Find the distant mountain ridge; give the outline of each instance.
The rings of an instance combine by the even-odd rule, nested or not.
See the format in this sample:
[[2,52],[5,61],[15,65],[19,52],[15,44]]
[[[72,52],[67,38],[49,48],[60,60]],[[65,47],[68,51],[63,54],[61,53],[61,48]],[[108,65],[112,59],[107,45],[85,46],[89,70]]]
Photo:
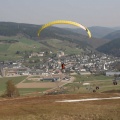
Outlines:
[[92,33],[94,37],[101,38],[102,38],[106,35],[110,33],[115,31],[115,29],[114,28],[104,27],[96,26],[91,27],[89,28]]
[[[107,35],[113,32],[117,29],[118,29],[120,28],[115,28],[103,27],[97,26],[93,26],[88,28],[91,32],[93,37],[98,38],[102,38]],[[85,35],[86,33],[82,30],[78,28],[76,29],[69,29],[69,28],[67,29],[77,33],[81,33]]]

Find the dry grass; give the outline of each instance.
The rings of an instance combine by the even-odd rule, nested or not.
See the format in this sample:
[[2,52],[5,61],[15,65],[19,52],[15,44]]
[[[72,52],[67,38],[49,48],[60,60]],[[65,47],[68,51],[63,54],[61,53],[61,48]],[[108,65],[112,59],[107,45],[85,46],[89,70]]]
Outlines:
[[0,102],[1,109],[0,110],[0,120],[119,120],[120,116],[120,99],[116,100],[112,100],[92,101],[87,102],[67,103],[59,103],[55,102],[56,100],[71,99],[80,99],[84,98],[101,97],[109,97],[120,96],[120,94],[110,93],[97,93],[93,94],[86,94],[66,95],[48,95],[37,97],[27,98],[23,99],[13,100],[4,101]]

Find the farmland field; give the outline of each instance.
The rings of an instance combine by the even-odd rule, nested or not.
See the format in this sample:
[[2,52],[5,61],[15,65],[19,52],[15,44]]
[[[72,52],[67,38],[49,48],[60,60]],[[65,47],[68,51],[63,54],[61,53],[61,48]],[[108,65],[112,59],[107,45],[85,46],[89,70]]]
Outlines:
[[[67,89],[67,93],[92,93],[93,91],[94,90],[99,93],[107,91],[110,91],[108,90],[113,91],[120,90],[120,81],[118,81],[118,85],[113,85],[112,79],[113,80],[114,78],[113,77],[109,77],[101,75],[97,76],[93,75],[85,76],[75,75],[77,76],[73,76],[75,77],[75,81],[72,83],[68,83],[70,84],[65,85]],[[97,91],[96,88],[98,85],[99,89]],[[86,83],[89,85],[84,85]]]
[[[6,88],[6,82],[9,80],[13,80],[14,83],[18,89],[21,95],[25,95],[36,92],[43,92],[47,90],[55,88],[60,90],[58,91],[60,92],[69,94],[86,93],[93,93],[93,89],[94,91],[95,89],[97,93],[100,93],[104,92],[120,90],[120,82],[119,80],[118,85],[113,85],[112,81],[113,79],[113,77],[108,77],[100,75],[101,76],[96,76],[92,75],[88,76],[83,76],[77,75],[77,76],[73,76],[72,78],[74,77],[74,81],[73,82],[67,81],[64,80],[60,81],[53,82],[48,80],[48,81],[39,81],[36,79],[40,79],[39,76],[33,76],[29,77],[25,76],[17,77],[12,77],[0,78],[0,94],[3,94]],[[96,90],[96,86],[99,86],[99,88],[100,89]],[[89,83],[89,85],[82,85],[85,83]],[[58,88],[61,86],[62,89]],[[34,80],[31,80],[32,79]],[[35,81],[36,80],[38,81]]]

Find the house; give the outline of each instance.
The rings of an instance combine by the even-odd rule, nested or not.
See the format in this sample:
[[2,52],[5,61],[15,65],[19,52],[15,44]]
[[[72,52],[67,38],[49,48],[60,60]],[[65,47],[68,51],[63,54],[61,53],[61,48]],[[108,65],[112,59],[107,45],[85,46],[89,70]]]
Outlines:
[[59,51],[58,53],[57,51],[57,57],[61,57],[65,55],[63,51]]
[[44,56],[44,52],[40,52],[40,53],[35,52],[33,53],[28,57],[30,58],[36,56],[40,57],[43,56]]

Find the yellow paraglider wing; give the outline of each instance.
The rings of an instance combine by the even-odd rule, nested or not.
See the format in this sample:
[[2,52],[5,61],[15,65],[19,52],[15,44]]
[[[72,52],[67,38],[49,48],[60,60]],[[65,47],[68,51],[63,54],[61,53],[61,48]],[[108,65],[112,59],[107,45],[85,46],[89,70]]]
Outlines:
[[80,24],[76,22],[64,20],[55,20],[57,21],[53,21],[43,25],[38,31],[38,36],[40,36],[41,31],[46,28],[55,24],[70,24],[81,28],[87,31],[89,38],[91,38],[91,32],[88,30],[89,29]]
[[91,38],[91,33],[87,27],[86,30],[88,34],[89,38]]

